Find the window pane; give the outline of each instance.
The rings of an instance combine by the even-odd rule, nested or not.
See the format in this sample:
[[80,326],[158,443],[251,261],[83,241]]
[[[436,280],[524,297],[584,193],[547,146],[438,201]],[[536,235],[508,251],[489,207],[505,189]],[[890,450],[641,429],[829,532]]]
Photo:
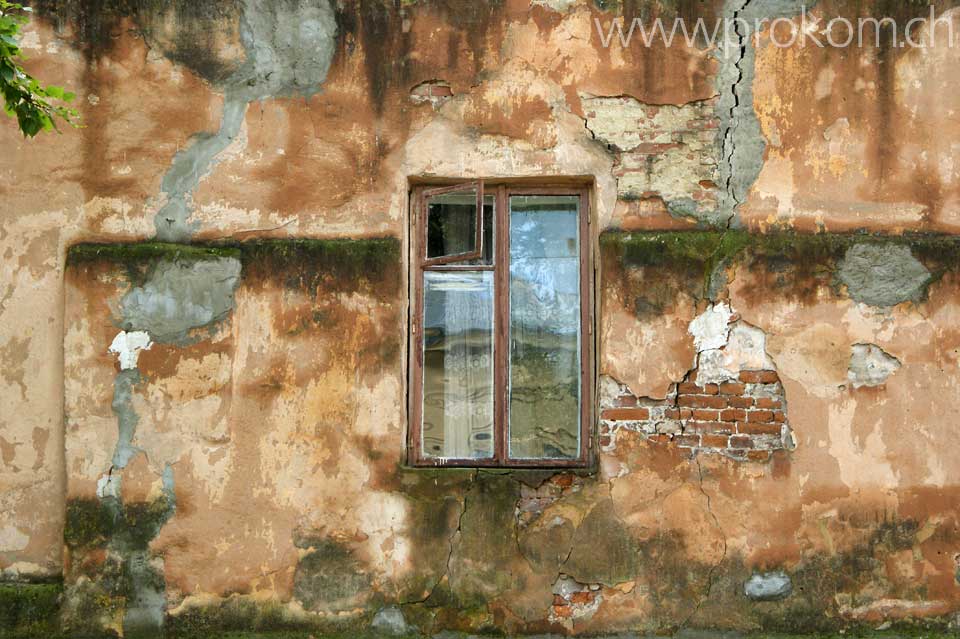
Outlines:
[[424,272],[423,392],[422,452],[424,456],[463,459],[489,458],[493,456],[494,387],[493,372],[493,272],[428,272]]
[[[428,201],[427,259],[433,259],[471,253],[476,251],[476,189],[432,196]],[[482,260],[473,259],[462,263],[473,265],[479,264],[492,265],[493,261],[494,241],[493,231],[494,225],[494,196],[488,194],[484,199],[483,242]]]
[[511,459],[570,459],[579,457],[580,443],[580,304],[578,196],[526,196],[510,198],[510,418],[509,443]]

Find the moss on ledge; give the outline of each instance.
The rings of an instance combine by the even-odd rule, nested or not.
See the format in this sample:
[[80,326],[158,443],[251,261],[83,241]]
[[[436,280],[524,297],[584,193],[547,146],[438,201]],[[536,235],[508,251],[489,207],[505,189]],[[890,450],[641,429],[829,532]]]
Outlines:
[[687,278],[693,288],[703,290],[690,290],[697,296],[711,297],[719,269],[749,260],[749,264],[767,263],[775,272],[789,266],[793,273],[790,278],[781,278],[788,287],[808,289],[810,280],[830,281],[838,263],[853,245],[904,246],[929,270],[934,281],[948,272],[960,270],[960,236],[925,234],[884,235],[860,233],[839,234],[835,233],[804,234],[798,233],[752,233],[741,230],[726,231],[606,232],[599,237],[603,259],[628,269],[648,267],[664,268]]
[[87,243],[74,245],[68,249],[66,263],[69,268],[104,262],[115,263],[125,268],[132,282],[139,282],[151,265],[161,261],[183,261],[228,258],[241,259],[245,273],[263,277],[275,277],[292,287],[312,286],[322,281],[327,284],[360,280],[399,283],[401,253],[399,240],[391,237],[349,238],[315,239],[302,238],[183,244],[155,242],[115,243]]
[[63,587],[61,583],[51,583],[47,584],[0,584],[0,637],[12,639],[31,637],[48,637],[57,635],[60,604]]

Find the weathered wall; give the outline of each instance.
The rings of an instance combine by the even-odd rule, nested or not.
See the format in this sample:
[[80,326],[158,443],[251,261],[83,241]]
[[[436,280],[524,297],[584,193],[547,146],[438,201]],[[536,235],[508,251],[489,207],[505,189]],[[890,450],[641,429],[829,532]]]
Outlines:
[[[593,20],[641,17],[794,16],[800,3],[766,0],[750,2],[350,2],[237,0],[207,3],[41,3],[23,42],[32,72],[77,91],[84,128],[27,142],[4,126],[2,231],[4,286],[0,301],[0,402],[0,569],[10,582],[65,580],[62,620],[69,629],[205,631],[212,627],[363,624],[392,605],[421,629],[587,632],[694,627],[805,629],[918,618],[946,624],[960,611],[957,432],[945,404],[960,393],[960,253],[951,237],[958,217],[952,145],[958,144],[951,87],[958,50],[776,48],[761,34],[758,47],[604,46]],[[404,468],[408,187],[411,179],[576,177],[590,182],[598,269],[599,464],[592,474],[423,471]],[[816,15],[925,15],[925,5],[819,2]]]

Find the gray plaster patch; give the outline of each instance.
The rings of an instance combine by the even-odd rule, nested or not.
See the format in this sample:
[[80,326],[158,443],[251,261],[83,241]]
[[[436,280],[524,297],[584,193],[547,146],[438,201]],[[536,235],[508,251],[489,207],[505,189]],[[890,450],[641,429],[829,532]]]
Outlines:
[[888,378],[901,367],[901,362],[896,358],[890,355],[878,346],[871,344],[855,344],[852,348],[852,353],[848,370],[848,379],[852,384],[854,388],[867,387],[876,387],[885,384]]
[[176,155],[170,168],[162,180],[161,189],[166,196],[166,202],[155,217],[157,238],[164,241],[183,241],[189,239],[196,226],[189,221],[193,190],[212,168],[217,158],[239,134],[249,102],[266,98],[299,95],[308,97],[318,92],[326,78],[335,50],[337,27],[333,8],[328,0],[242,0],[241,39],[247,59],[224,83],[225,97],[222,120],[217,134],[197,135],[190,146]]
[[115,378],[112,405],[112,409],[118,420],[118,438],[111,464],[116,468],[120,469],[124,468],[139,450],[132,444],[139,417],[134,410],[132,400],[133,387],[140,382],[141,378],[138,370],[134,369],[120,371]]
[[836,277],[839,282],[846,286],[849,296],[856,301],[879,307],[892,307],[907,301],[917,302],[922,299],[932,278],[926,267],[915,258],[908,246],[893,244],[873,244],[861,243],[849,248],[839,266]]
[[230,257],[207,259],[157,262],[144,285],[131,289],[122,299],[120,305],[121,320],[124,330],[146,330],[155,342],[178,342],[186,339],[189,330],[210,324],[226,316],[234,307],[234,293],[239,280],[241,264],[238,259]]
[[790,577],[783,571],[772,572],[755,574],[744,583],[744,594],[750,599],[756,601],[775,601],[784,599],[792,593],[792,583]]
[[394,606],[382,609],[376,613],[371,622],[371,628],[375,630],[389,635],[400,636],[409,633],[412,629],[407,623],[401,610]]
[[754,107],[753,85],[755,73],[756,52],[754,46],[755,25],[764,18],[772,20],[781,17],[791,17],[801,12],[805,6],[809,9],[816,5],[816,0],[725,0],[722,17],[732,21],[740,44],[718,45],[715,56],[719,63],[716,85],[719,96],[717,112],[720,122],[722,156],[719,169],[721,192],[718,204],[717,218],[734,222],[738,208],[759,176],[762,168],[766,143]]

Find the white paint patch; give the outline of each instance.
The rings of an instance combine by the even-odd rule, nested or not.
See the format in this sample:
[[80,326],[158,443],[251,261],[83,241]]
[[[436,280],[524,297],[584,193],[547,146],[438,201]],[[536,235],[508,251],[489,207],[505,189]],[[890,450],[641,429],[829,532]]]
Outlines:
[[724,347],[728,342],[730,331],[730,323],[734,314],[731,308],[725,303],[720,303],[712,306],[691,322],[688,331],[693,336],[698,353]]
[[863,387],[875,387],[884,385],[889,377],[902,366],[898,359],[890,355],[874,344],[855,344],[852,348],[852,352],[848,372],[848,379],[855,389]]
[[144,331],[135,331],[131,332],[121,331],[114,339],[108,352],[117,354],[120,362],[121,370],[136,369],[139,355],[140,350],[149,350],[152,346],[152,342],[148,333]]
[[26,548],[30,540],[29,536],[23,533],[13,525],[8,525],[0,529],[0,552],[13,552],[20,551]]
[[120,475],[114,476],[108,473],[100,477],[97,482],[96,494],[98,498],[102,499],[109,497],[120,498]]

